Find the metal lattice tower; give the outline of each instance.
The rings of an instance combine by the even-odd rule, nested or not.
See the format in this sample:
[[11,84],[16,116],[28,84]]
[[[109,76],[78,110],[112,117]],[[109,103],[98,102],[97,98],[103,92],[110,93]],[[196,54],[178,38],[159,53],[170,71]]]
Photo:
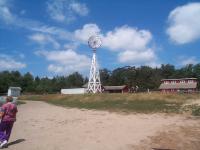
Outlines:
[[87,88],[88,93],[100,93],[102,92],[101,85],[100,76],[99,72],[98,65],[96,57],[96,48],[100,47],[101,43],[100,38],[96,36],[91,36],[93,37],[90,37],[88,42],[90,47],[93,49],[93,53],[92,62],[90,70],[90,73],[88,85],[88,90]]

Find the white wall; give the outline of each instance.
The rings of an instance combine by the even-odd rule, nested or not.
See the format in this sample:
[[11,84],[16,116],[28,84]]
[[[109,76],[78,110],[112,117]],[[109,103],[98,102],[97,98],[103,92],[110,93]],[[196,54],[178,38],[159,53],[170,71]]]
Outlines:
[[8,92],[8,96],[11,96],[16,97],[20,96],[20,90],[18,89],[10,89],[9,87]]
[[82,94],[86,93],[86,89],[84,88],[75,88],[73,89],[61,89],[61,94]]

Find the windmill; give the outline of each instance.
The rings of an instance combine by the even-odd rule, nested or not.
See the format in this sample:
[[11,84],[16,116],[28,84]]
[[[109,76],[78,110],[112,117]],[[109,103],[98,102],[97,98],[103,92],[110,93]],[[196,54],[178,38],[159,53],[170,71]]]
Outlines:
[[96,36],[91,36],[88,41],[88,44],[91,49],[92,49],[93,53],[92,62],[90,70],[90,73],[88,85],[88,90],[87,88],[88,93],[100,93],[102,92],[101,85],[100,76],[97,64],[96,53],[97,48],[99,48],[100,47],[102,43],[100,37]]

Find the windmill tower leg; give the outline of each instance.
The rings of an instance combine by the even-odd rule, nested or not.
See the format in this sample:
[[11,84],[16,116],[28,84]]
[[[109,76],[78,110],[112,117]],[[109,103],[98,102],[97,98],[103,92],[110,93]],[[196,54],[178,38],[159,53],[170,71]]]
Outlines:
[[88,93],[101,93],[102,91],[101,87],[100,76],[99,71],[97,67],[96,54],[95,49],[93,53],[91,68],[90,69],[90,73],[88,85]]

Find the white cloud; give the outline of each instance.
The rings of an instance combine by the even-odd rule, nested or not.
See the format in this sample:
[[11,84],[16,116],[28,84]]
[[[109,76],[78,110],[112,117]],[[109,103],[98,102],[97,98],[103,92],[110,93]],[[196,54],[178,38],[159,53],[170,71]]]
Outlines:
[[60,48],[60,44],[51,36],[46,34],[37,33],[35,34],[34,34],[28,37],[30,38],[30,39],[42,45],[47,45],[45,44],[51,43],[54,47],[54,48],[58,49],[56,48]]
[[52,63],[48,66],[48,70],[51,72],[53,72],[59,74],[67,74],[76,71],[85,72],[83,71],[88,70],[89,67],[91,62],[90,63],[90,58],[84,55],[76,53],[76,52],[70,49],[69,50],[51,51],[37,51],[36,54],[42,56],[44,56],[47,60],[51,62]]
[[50,34],[55,36],[60,39],[68,40],[72,41],[74,40],[74,36],[73,33],[70,32],[61,28],[56,27],[52,26],[40,25],[35,25],[37,26],[33,26],[29,29],[31,30],[47,34]]
[[157,57],[155,53],[155,50],[150,46],[152,41],[152,35],[150,31],[146,30],[140,30],[136,28],[128,26],[124,26],[118,27],[111,31],[106,32],[105,34],[101,33],[101,29],[95,24],[85,24],[82,29],[78,29],[74,31],[74,38],[79,41],[86,44],[90,36],[95,34],[99,35],[102,39],[102,46],[105,48],[118,54],[118,61],[121,63],[126,63],[134,65],[135,63],[139,64],[158,64],[157,59]]
[[184,44],[192,42],[200,38],[200,3],[198,2],[194,3],[190,3],[176,8],[172,11],[170,13],[169,18],[168,16],[169,26],[167,30],[167,33],[172,41],[173,41],[178,44]]
[[89,11],[86,5],[87,4],[77,2],[73,0],[49,0],[47,3],[47,11],[52,19],[57,21],[60,22],[66,22],[68,23],[74,21],[79,16],[84,16],[88,15]]
[[100,29],[96,24],[85,24],[82,29],[78,29],[74,31],[74,35],[75,39],[81,42],[86,43],[87,43],[88,40],[90,36],[94,35],[99,34],[101,30]]
[[9,23],[8,24],[13,22],[15,19],[15,17],[11,12],[9,8],[9,0],[1,0],[0,3],[0,19],[2,19],[5,23]]
[[152,35],[150,31],[146,30],[140,30],[136,28],[128,26],[124,26],[116,28],[112,31],[107,32],[103,38],[103,46],[109,49],[118,53],[118,60],[120,63],[124,63],[134,65],[140,65],[157,64],[157,57],[154,49],[150,47],[150,45],[152,41]]
[[118,51],[122,49],[135,51],[142,50],[146,49],[147,46],[152,39],[152,37],[151,33],[147,30],[139,30],[135,28],[127,26],[123,26],[121,27],[115,28],[114,31],[111,31],[107,32],[103,39],[103,45],[106,47],[110,48],[111,50]]
[[30,30],[31,31],[39,32],[47,34],[50,34],[55,36],[60,39],[71,40],[73,39],[73,34],[70,32],[61,28],[53,26],[49,26],[42,23],[38,21],[30,19],[20,17],[20,15],[16,15],[18,14],[13,12],[12,13],[10,4],[11,6],[10,0],[0,0],[0,21],[1,21],[7,25],[13,26]]
[[128,62],[134,64],[134,63],[136,64],[140,63],[151,62],[153,60],[155,60],[156,56],[153,50],[152,49],[148,49],[144,51],[127,51],[129,50],[119,53],[119,61],[123,63],[127,63]]
[[69,6],[71,9],[72,10],[77,14],[81,16],[85,16],[88,15],[89,11],[86,5],[87,4],[77,3],[79,2],[74,2],[69,5]]
[[14,70],[21,69],[26,67],[26,64],[15,60],[13,57],[7,55],[1,54],[0,55],[0,70]]
[[198,62],[197,58],[193,56],[191,57],[182,56],[178,58],[179,62],[178,62],[181,66],[185,66],[189,64],[197,64]]
[[[152,35],[150,31],[146,30],[140,30],[134,27],[124,26],[118,27],[110,31],[101,34],[101,29],[95,24],[86,24],[80,29],[78,29],[73,32],[68,31],[64,29],[52,26],[48,26],[42,23],[29,19],[19,18],[16,14],[15,21],[10,24],[15,26],[24,28],[29,30],[39,32],[29,37],[29,38],[41,44],[49,43],[53,44],[54,48],[60,48],[59,43],[56,41],[60,40],[65,40],[65,42],[75,43],[74,46],[76,47],[80,44],[87,44],[88,39],[92,35],[97,34],[101,37],[103,42],[102,46],[108,50],[113,51],[117,53],[118,59],[117,57],[118,62],[126,64],[126,63],[130,64],[135,65],[134,63],[139,62],[142,64],[156,64],[157,60],[155,49],[151,47],[152,39]],[[74,44],[65,44],[65,48],[73,48],[72,45]],[[147,53],[149,53],[149,57],[147,57]],[[128,53],[131,56],[127,56]],[[153,58],[150,60],[149,58]],[[137,55],[137,59],[136,56],[134,56]]]

